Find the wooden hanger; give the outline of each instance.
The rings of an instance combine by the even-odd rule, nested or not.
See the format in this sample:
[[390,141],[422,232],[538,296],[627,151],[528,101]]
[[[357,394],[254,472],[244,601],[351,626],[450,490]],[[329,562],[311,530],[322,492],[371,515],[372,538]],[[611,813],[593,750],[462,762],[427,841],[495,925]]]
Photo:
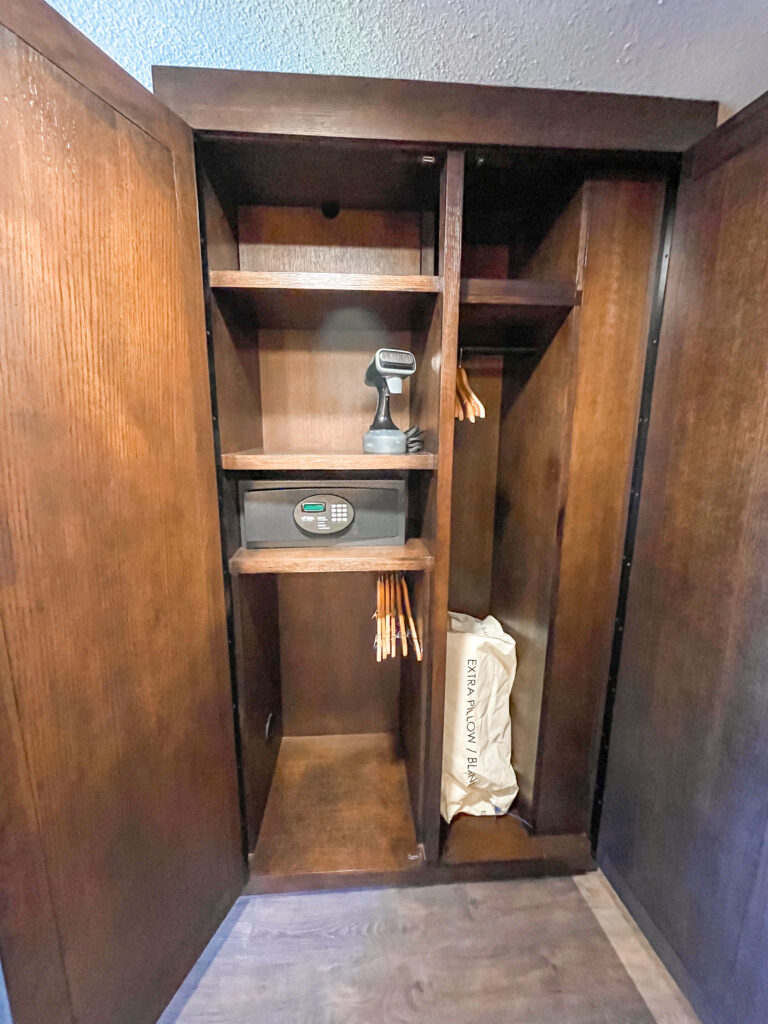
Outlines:
[[460,360],[456,376],[455,417],[460,420],[466,418],[473,423],[479,418],[485,418],[486,414],[485,407],[471,387],[467,373]]
[[402,657],[407,657],[409,649],[408,638],[418,661],[422,661],[422,649],[416,625],[412,613],[407,584],[404,573],[384,572],[379,574],[377,579],[376,632],[375,649],[378,662],[397,656],[397,639],[400,635]]

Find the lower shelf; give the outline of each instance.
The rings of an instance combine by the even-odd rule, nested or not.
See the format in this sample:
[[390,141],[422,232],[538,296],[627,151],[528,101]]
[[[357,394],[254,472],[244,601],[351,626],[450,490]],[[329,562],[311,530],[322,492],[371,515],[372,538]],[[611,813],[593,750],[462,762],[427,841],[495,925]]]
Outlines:
[[404,764],[394,756],[392,735],[386,734],[283,737],[258,842],[251,858],[251,873],[256,876],[299,876],[327,872],[383,872],[408,870],[417,845],[412,820]]
[[417,537],[399,546],[275,548],[251,549],[239,548],[230,559],[229,568],[232,575],[267,573],[330,572],[352,572],[426,570],[433,569],[434,559],[425,543]]
[[569,870],[589,870],[592,864],[589,840],[585,835],[530,835],[519,819],[510,815],[494,817],[459,815],[445,830],[441,865],[448,867],[461,865],[533,861],[539,860],[552,864],[553,874],[558,863],[568,866]]

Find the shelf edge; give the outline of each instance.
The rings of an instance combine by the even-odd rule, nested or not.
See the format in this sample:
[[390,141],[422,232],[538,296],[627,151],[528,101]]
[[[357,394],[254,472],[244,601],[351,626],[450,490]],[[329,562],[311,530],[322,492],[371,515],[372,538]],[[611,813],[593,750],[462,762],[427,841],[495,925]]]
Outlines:
[[434,568],[434,558],[423,541],[416,539],[406,542],[405,546],[304,548],[273,548],[251,549],[239,548],[228,561],[231,575],[242,575],[274,573],[347,572],[405,571],[425,571]]
[[441,288],[440,277],[431,275],[393,275],[303,272],[278,272],[227,270],[210,270],[209,283],[212,289],[264,291],[276,290],[297,291],[345,291],[437,294]]

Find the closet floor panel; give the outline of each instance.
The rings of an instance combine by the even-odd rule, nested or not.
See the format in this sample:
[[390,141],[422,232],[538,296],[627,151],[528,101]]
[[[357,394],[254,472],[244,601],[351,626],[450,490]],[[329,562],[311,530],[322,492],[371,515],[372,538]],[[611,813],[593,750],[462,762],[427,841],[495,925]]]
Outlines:
[[561,873],[558,868],[559,863],[573,871],[590,870],[593,865],[588,836],[575,834],[551,835],[530,835],[520,820],[512,815],[490,816],[474,816],[462,814],[456,817],[447,830],[440,864],[446,867],[478,863],[540,861],[549,865],[549,874]]
[[416,852],[417,843],[412,820],[404,763],[395,756],[393,736],[387,734],[283,737],[261,830],[251,861],[252,876],[279,876],[334,872],[381,872],[405,870],[414,863],[408,857]]

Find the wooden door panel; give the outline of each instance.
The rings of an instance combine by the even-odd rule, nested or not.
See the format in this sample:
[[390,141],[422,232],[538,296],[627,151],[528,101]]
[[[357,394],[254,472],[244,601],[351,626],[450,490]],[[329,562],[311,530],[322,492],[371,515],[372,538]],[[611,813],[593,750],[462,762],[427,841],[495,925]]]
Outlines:
[[[37,828],[70,1003],[59,1018],[85,1024],[153,1022],[243,883],[242,864],[190,131],[149,97],[134,103],[135,84],[41,4],[42,38],[34,38],[36,4],[29,4],[24,24],[12,4],[9,18],[26,39],[0,26],[0,135],[1,262],[0,407],[2,558],[0,565],[0,612],[7,647],[11,696],[34,816],[20,827]],[[16,1024],[39,1024],[31,991],[40,984],[14,944],[14,899],[25,867],[16,858],[3,880],[9,891],[0,908],[0,943]],[[108,100],[101,97],[100,79],[113,83]],[[130,101],[120,110],[120,81]]]
[[768,872],[768,642],[768,343],[768,98],[763,98],[689,153],[680,191],[618,685],[598,857],[627,902],[635,909],[707,1024],[758,1024],[768,1019],[766,876]]

